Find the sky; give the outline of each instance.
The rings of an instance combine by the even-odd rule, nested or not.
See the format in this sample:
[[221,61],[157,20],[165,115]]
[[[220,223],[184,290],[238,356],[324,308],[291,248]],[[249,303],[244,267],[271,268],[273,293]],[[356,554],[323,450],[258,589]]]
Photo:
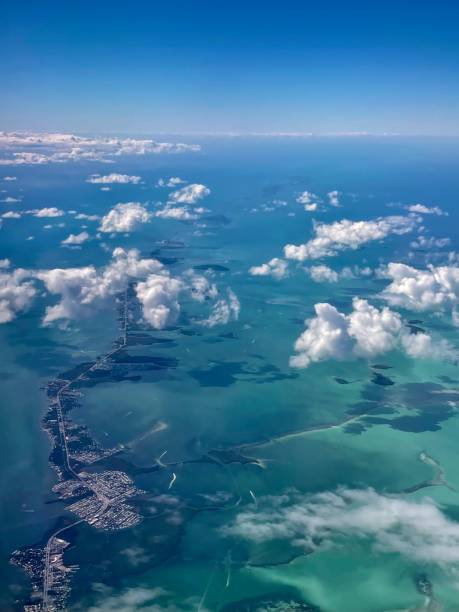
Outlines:
[[459,38],[457,34],[459,3],[452,1],[357,1],[331,0],[323,2],[285,0],[217,1],[191,0],[108,2],[104,0],[68,2],[46,0],[28,4],[7,2],[2,9],[2,24],[0,28],[0,68],[4,86],[0,102],[0,129],[7,130],[138,133],[244,133],[299,132],[328,133],[354,132],[459,135]]

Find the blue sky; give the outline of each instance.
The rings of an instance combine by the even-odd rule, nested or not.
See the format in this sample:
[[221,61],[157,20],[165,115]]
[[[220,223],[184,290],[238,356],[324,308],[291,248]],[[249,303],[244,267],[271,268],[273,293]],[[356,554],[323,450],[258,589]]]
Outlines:
[[25,4],[8,2],[2,11],[0,46],[3,91],[0,102],[1,129],[20,129],[113,132],[346,132],[359,131],[422,134],[459,134],[459,38],[457,34],[459,3],[451,1],[328,1],[197,1],[65,2],[45,1]]

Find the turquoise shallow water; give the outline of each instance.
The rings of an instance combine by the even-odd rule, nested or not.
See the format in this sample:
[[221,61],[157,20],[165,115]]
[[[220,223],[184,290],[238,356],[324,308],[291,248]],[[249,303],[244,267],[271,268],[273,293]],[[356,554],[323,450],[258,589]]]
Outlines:
[[[431,235],[451,238],[450,252],[457,249],[458,142],[393,138],[378,140],[207,140],[201,154],[128,158],[118,161],[108,170],[143,176],[144,185],[115,185],[108,193],[84,182],[89,174],[108,171],[102,164],[74,164],[14,169],[19,181],[7,189],[24,197],[17,210],[49,205],[102,216],[117,202],[150,201],[150,207],[165,194],[153,186],[161,176],[177,176],[209,186],[212,192],[204,203],[216,217],[206,226],[157,218],[128,235],[105,238],[109,246],[136,247],[147,257],[164,239],[182,242],[181,248],[160,250],[172,275],[178,276],[193,266],[223,266],[211,278],[221,287],[231,286],[242,304],[239,320],[208,329],[196,323],[209,309],[184,296],[176,325],[152,335],[169,343],[137,347],[131,352],[176,360],[168,371],[142,373],[140,380],[103,382],[87,388],[72,418],[87,427],[102,446],[126,445],[122,458],[137,469],[134,482],[146,493],[136,501],[145,519],[130,530],[108,533],[84,525],[76,529],[64,561],[81,566],[73,578],[68,609],[83,610],[141,597],[130,609],[243,611],[317,609],[329,612],[386,612],[398,610],[459,610],[456,564],[443,564],[376,547],[374,538],[342,533],[309,551],[285,538],[255,542],[224,531],[244,510],[264,511],[273,498],[294,490],[306,497],[340,488],[368,489],[414,502],[431,496],[453,522],[459,520],[457,439],[459,424],[454,394],[459,393],[456,363],[411,359],[395,350],[373,360],[325,361],[297,371],[288,366],[294,343],[317,302],[327,301],[348,312],[353,295],[374,300],[386,281],[372,277],[342,280],[336,284],[315,283],[295,264],[285,280],[250,276],[247,269],[281,255],[284,244],[305,242],[312,234],[312,218],[294,200],[305,189],[323,195],[337,188],[341,193],[342,208],[329,208],[313,217],[327,223],[344,217],[356,220],[403,213],[402,206],[416,202],[441,206],[449,217],[431,215],[424,221]],[[29,311],[0,328],[2,364],[0,429],[1,535],[0,610],[15,610],[28,592],[27,578],[7,562],[13,549],[39,542],[67,511],[50,491],[57,478],[47,462],[51,444],[40,423],[47,405],[43,386],[61,373],[107,352],[118,335],[114,303],[66,326],[41,326],[42,310],[56,299],[40,294]],[[4,221],[0,258],[9,257],[15,267],[44,268],[105,265],[110,257],[96,238],[74,251],[58,246],[69,233],[81,231],[82,222],[67,214],[64,227],[43,228],[45,221],[28,216]],[[410,237],[393,236],[325,261],[335,269],[355,265],[375,267],[389,261],[402,261],[423,267],[426,253],[416,252],[408,259]],[[402,312],[407,318],[423,320],[421,326],[457,345],[457,331],[446,316]],[[436,468],[419,458],[425,452],[442,468],[446,485],[415,487],[435,478]],[[240,455],[233,461],[201,461],[204,454],[236,448]],[[391,367],[381,371],[394,385],[374,384],[374,363]],[[428,598],[419,588],[419,576],[427,576],[433,593]],[[163,461],[174,465],[160,471],[147,471],[166,450]],[[286,206],[272,205],[274,200],[286,201]]]

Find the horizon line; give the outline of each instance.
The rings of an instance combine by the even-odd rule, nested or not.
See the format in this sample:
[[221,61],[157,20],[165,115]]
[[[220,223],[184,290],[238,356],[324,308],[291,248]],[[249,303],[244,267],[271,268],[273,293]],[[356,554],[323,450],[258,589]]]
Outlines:
[[354,131],[323,132],[297,131],[256,131],[252,132],[238,131],[191,131],[147,130],[142,131],[134,130],[122,130],[118,131],[112,130],[58,130],[11,129],[7,130],[1,129],[0,134],[6,135],[19,134],[23,135],[30,134],[45,134],[88,135],[92,134],[105,135],[133,135],[207,137],[245,138],[250,137],[271,138],[340,138],[391,137],[436,138],[440,137],[447,138],[459,138],[459,133],[423,133]]

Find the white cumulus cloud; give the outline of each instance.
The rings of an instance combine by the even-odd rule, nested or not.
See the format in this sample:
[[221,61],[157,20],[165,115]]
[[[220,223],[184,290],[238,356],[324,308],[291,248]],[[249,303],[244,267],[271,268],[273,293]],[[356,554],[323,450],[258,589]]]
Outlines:
[[200,184],[193,183],[175,191],[170,194],[169,199],[173,202],[184,204],[189,204],[191,205],[202,199],[210,194],[210,189],[204,185]]
[[327,193],[327,194],[329,201],[330,206],[339,207],[340,205],[340,192],[336,190],[333,190]]
[[440,309],[457,306],[459,296],[459,266],[430,266],[426,269],[421,270],[404,264],[391,262],[384,271],[383,275],[392,281],[383,291],[381,295],[390,305],[402,307],[409,310],[420,311]]
[[60,319],[74,319],[91,314],[92,308],[103,305],[107,299],[125,289],[129,280],[145,278],[150,274],[162,271],[163,267],[156,259],[141,259],[138,250],[132,249],[127,251],[121,248],[116,248],[113,252],[112,261],[102,269],[97,269],[92,265],[76,268],[58,268],[33,272],[34,277],[42,281],[49,293],[60,297],[58,304],[47,308],[44,320],[45,325]]
[[339,279],[339,275],[336,271],[325,265],[319,265],[315,266],[312,266],[306,270],[312,279],[316,282],[337,282]]
[[361,267],[359,266],[345,267],[338,271],[334,270],[328,266],[322,264],[305,268],[306,273],[310,276],[312,280],[319,283],[324,282],[332,283],[337,282],[342,279],[351,279],[361,277],[366,277],[370,276],[375,272],[369,267]]
[[90,236],[89,236],[88,232],[84,231],[78,234],[70,234],[66,239],[62,240],[61,244],[65,246],[71,246],[80,245],[88,240]]
[[83,213],[78,213],[75,215],[75,219],[80,220],[94,221],[98,221],[100,219],[99,215],[93,214],[94,215]]
[[21,200],[20,198],[16,198],[11,196],[7,196],[7,197],[1,200],[1,202],[8,204],[11,204],[20,202]]
[[172,188],[177,186],[178,185],[186,183],[186,181],[178,177],[170,177],[169,179],[161,178],[157,181],[156,186],[159,187],[167,187]]
[[183,283],[178,279],[173,278],[165,273],[162,274],[150,274],[145,281],[137,284],[136,289],[137,296],[142,305],[142,311],[144,319],[155,329],[161,329],[176,320],[180,311],[180,306],[178,301],[178,297],[183,287]]
[[207,319],[200,321],[200,324],[209,327],[213,327],[217,325],[225,325],[231,321],[235,321],[238,320],[240,312],[240,303],[235,293],[229,287],[227,290],[227,299],[219,299],[213,306],[210,314]]
[[431,250],[437,248],[444,248],[450,245],[451,241],[450,238],[436,238],[431,236],[427,237],[421,234],[418,238],[410,243],[410,247],[414,249],[420,249]]
[[420,214],[432,214],[440,216],[446,216],[449,214],[445,212],[438,206],[431,207],[421,204],[413,204],[415,205],[410,205],[405,208],[410,212]]
[[285,260],[278,258],[272,258],[269,262],[262,264],[259,266],[254,266],[249,269],[249,273],[253,276],[271,276],[276,279],[280,279],[285,277],[288,273],[288,264]]
[[313,193],[309,191],[303,191],[296,199],[296,201],[301,204],[310,204],[313,200],[318,199],[318,196]]
[[154,213],[154,217],[163,218],[185,221],[195,220],[199,218],[200,214],[196,210],[192,212],[185,206],[172,206],[168,205]]
[[126,203],[119,203],[112,208],[101,220],[99,230],[103,232],[129,232],[134,230],[143,223],[147,223],[151,219],[152,215],[143,205],[138,202],[130,202]]
[[45,208],[33,210],[34,211],[29,211],[35,216],[41,218],[50,218],[63,216],[65,213],[61,210],[56,207],[45,207]]
[[28,309],[37,293],[31,281],[25,279],[27,275],[26,270],[18,269],[10,273],[1,271],[9,267],[9,260],[2,260],[2,264],[0,272],[0,323],[6,323],[11,321],[16,317],[17,313]]
[[202,303],[210,299],[216,299],[218,296],[218,290],[216,285],[208,280],[205,276],[198,274],[192,270],[188,270],[185,274],[187,282],[187,287],[190,292],[193,299],[201,303]]
[[285,258],[300,261],[332,256],[343,250],[354,250],[369,242],[383,239],[392,234],[402,235],[413,230],[418,222],[417,218],[413,216],[388,216],[369,221],[352,221],[345,219],[330,224],[316,223],[314,227],[315,237],[304,244],[298,245],[289,244],[284,247]]
[[140,176],[130,175],[116,173],[112,173],[107,175],[102,176],[98,174],[91,175],[86,182],[94,184],[138,184],[142,181]]
[[397,348],[404,350],[409,356],[423,358],[453,358],[456,353],[446,341],[434,343],[428,333],[417,339],[405,329],[400,315],[386,307],[378,309],[371,305],[365,299],[354,298],[351,314],[344,314],[328,303],[319,303],[314,306],[316,317],[306,321],[306,329],[297,339],[294,346],[296,353],[290,360],[290,366],[300,368],[306,368],[312,363],[330,359],[345,360],[362,357],[370,358]]

